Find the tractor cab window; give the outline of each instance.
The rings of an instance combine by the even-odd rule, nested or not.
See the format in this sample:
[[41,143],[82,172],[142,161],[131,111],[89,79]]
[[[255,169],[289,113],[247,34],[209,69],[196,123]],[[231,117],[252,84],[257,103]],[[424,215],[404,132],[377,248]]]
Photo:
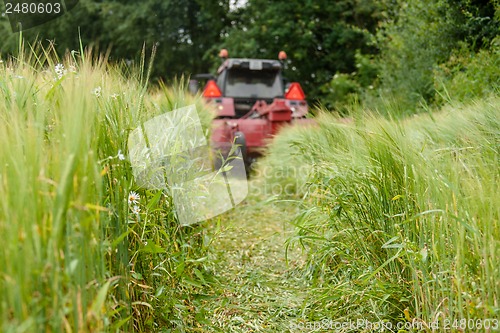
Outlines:
[[237,98],[247,98],[270,99],[283,96],[283,87],[280,72],[276,70],[253,70],[242,68],[233,68],[227,71],[227,75],[225,87],[225,96]]

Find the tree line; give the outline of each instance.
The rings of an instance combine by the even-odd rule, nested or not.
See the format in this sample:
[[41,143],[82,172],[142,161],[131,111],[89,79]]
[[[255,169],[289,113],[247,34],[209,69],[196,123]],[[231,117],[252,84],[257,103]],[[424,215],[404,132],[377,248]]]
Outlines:
[[[311,100],[321,102],[332,109],[358,100],[371,101],[373,97],[388,94],[404,99],[409,108],[422,102],[431,103],[436,100],[436,71],[446,65],[450,71],[460,71],[458,67],[466,65],[451,63],[461,56],[477,54],[483,50],[494,52],[497,47],[500,12],[499,0],[420,0],[411,2],[399,0],[323,0],[309,1],[287,0],[249,0],[237,7],[234,0],[145,0],[141,1],[121,0],[80,0],[75,8],[60,18],[23,32],[23,38],[29,42],[53,43],[59,52],[78,50],[80,41],[85,45],[93,45],[103,52],[109,51],[111,60],[137,60],[142,49],[157,48],[152,77],[169,80],[177,76],[214,71],[219,64],[218,51],[222,48],[228,49],[231,57],[276,58],[279,50],[285,50],[289,57],[286,74],[289,79],[301,82]],[[6,15],[0,18],[0,55],[16,54],[19,33],[12,33]]]

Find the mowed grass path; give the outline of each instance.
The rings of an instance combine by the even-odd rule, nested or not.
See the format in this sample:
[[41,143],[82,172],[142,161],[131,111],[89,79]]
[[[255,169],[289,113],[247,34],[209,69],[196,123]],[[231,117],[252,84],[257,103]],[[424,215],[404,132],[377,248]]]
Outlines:
[[288,332],[291,325],[299,320],[308,288],[301,269],[305,262],[302,251],[298,248],[291,248],[286,251],[285,241],[292,233],[293,227],[290,223],[296,213],[296,208],[293,203],[280,201],[270,202],[272,196],[262,193],[263,188],[255,178],[249,184],[249,196],[246,200],[221,218],[219,228],[220,233],[211,250],[214,271],[220,282],[220,294],[207,305],[211,312],[207,316],[211,322],[214,331],[233,332]]

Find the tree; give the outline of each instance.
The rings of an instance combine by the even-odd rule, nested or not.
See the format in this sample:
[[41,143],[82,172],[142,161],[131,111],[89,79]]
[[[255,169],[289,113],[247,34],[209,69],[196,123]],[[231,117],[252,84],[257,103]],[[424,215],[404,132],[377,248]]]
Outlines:
[[387,14],[382,21],[378,34],[379,47],[381,51],[379,59],[382,94],[389,95],[397,101],[408,112],[413,113],[418,103],[433,103],[435,95],[435,85],[434,78],[435,72],[439,65],[447,62],[451,54],[460,53],[462,49],[469,49],[473,52],[490,45],[491,41],[498,35],[500,24],[499,18],[500,10],[496,0],[462,0],[458,1],[448,0],[424,0],[409,2],[401,0],[387,0],[385,9]]
[[241,10],[231,14],[232,26],[220,46],[229,49],[230,56],[276,58],[279,51],[284,50],[288,53],[289,59],[286,75],[289,79],[300,81],[309,96],[318,100],[323,94],[318,87],[331,80],[336,72],[351,72],[355,70],[355,57],[356,51],[370,54],[378,51],[370,43],[378,22],[379,8],[375,1],[368,0],[314,1],[280,0],[271,2],[263,0],[249,0],[247,6]]
[[[208,50],[220,42],[221,34],[227,23],[227,13],[229,9],[229,0],[221,0],[215,4],[207,0],[145,0],[140,2],[128,0],[82,0],[73,10],[59,18],[23,32],[23,36],[27,42],[41,41],[45,44],[49,40],[54,42],[57,50],[61,53],[70,50],[79,50],[79,36],[84,45],[98,45],[101,52],[110,49],[111,60],[127,59],[131,60],[136,59],[144,44],[149,50],[156,44],[157,52],[153,75],[167,78],[186,73],[195,73],[208,70],[211,59],[204,56]],[[3,18],[0,28],[3,37],[0,45],[2,53],[13,53],[17,48],[18,35],[11,32],[7,20]]]

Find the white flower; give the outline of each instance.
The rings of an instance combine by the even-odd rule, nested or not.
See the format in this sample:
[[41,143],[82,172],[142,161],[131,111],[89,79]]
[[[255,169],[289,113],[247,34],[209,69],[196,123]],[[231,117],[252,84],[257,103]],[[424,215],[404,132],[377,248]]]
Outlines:
[[100,97],[101,96],[102,88],[99,86],[95,88],[92,92],[92,94],[96,96],[96,97]]
[[54,69],[58,78],[59,79],[60,79],[68,72],[64,69],[64,65],[60,63],[56,65]]
[[119,95],[115,93],[116,94],[113,94],[110,96],[111,98],[116,100],[117,99]]
[[117,156],[118,159],[121,160],[125,160],[125,156],[124,155],[121,151],[122,150],[119,150]]
[[131,204],[138,204],[138,203],[140,199],[140,195],[137,193],[133,191],[131,191],[128,196],[128,203]]
[[131,212],[134,214],[138,215],[140,212],[140,207],[138,205],[134,205],[131,209]]

